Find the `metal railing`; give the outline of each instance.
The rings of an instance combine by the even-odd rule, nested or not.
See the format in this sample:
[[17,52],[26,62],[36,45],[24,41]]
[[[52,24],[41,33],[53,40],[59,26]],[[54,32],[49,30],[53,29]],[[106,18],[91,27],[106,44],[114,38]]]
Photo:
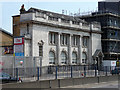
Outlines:
[[101,67],[94,66],[82,65],[72,66],[74,65],[69,65],[67,66],[50,66],[40,67],[24,68],[12,68],[2,69],[2,72],[6,73],[12,76],[13,77],[20,78],[25,82],[33,81],[42,80],[60,79],[63,78],[75,78],[90,77],[108,76],[112,75],[111,72],[111,71],[115,69],[117,67],[111,67],[105,66],[107,67],[99,66]]

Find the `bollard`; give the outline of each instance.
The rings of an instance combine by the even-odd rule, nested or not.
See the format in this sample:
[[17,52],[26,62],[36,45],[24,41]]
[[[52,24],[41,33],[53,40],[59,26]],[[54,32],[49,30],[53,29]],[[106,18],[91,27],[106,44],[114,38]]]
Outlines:
[[58,72],[57,68],[58,69],[56,65],[56,70],[55,77],[57,80],[57,70]]
[[71,79],[73,77],[72,70],[72,65],[71,68]]
[[37,76],[37,80],[39,80],[39,67],[37,67],[37,74],[38,72]]

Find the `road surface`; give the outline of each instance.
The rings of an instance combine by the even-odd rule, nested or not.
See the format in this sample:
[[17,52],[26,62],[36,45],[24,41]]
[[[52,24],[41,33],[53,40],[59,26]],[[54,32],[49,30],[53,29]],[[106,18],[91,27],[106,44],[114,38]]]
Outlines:
[[[79,85],[71,86],[65,87],[61,87],[64,88],[116,88],[117,89],[119,85],[118,86],[118,81],[114,81],[110,82],[106,82],[100,83],[91,84]],[[119,88],[120,88],[120,87],[119,86]]]

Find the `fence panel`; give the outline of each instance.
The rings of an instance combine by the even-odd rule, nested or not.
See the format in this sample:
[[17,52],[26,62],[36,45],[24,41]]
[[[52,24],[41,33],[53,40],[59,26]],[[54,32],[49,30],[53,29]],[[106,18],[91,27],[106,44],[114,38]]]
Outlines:
[[101,66],[99,67],[88,65],[90,66],[86,65],[65,65],[67,66],[63,65],[65,66],[53,66],[37,67],[32,67],[16,68],[3,68],[1,72],[7,73],[8,74],[13,77],[20,78],[25,82],[31,81],[42,80],[58,79],[65,78],[77,78],[88,77],[103,76],[107,76],[112,75],[111,72],[113,69],[113,72],[118,72],[116,71],[115,71],[115,67],[105,67]]

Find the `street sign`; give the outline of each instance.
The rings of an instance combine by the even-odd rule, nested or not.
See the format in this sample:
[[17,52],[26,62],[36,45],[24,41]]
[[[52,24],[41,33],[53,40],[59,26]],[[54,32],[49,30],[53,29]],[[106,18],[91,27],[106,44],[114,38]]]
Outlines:
[[14,38],[14,45],[23,45],[24,43],[24,38],[22,37],[16,37],[18,38]]
[[23,49],[23,45],[14,45],[14,52],[16,53],[20,52],[24,52]]
[[18,67],[23,67],[24,65],[24,57],[22,56],[16,56],[15,59],[15,66]]
[[14,48],[15,62],[15,66],[18,67],[23,67],[24,65],[24,37],[15,37],[14,40]]
[[15,56],[24,56],[24,53],[20,52],[22,53],[15,53]]

